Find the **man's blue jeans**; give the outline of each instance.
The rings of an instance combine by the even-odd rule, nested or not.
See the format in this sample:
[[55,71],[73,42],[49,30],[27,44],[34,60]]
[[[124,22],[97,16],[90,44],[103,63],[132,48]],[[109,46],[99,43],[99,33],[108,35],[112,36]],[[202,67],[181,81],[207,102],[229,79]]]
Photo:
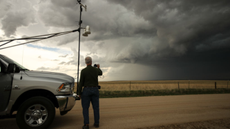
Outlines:
[[92,102],[94,113],[94,124],[99,124],[99,92],[98,87],[85,87],[83,90],[81,97],[82,99],[83,114],[84,120],[84,124],[89,124],[89,111],[90,101]]

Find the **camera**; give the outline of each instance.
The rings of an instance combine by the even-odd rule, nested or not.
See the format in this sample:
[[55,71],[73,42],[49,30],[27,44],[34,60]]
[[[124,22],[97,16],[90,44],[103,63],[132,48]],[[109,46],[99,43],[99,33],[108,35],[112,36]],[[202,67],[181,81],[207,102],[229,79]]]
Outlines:
[[98,67],[97,64],[94,64],[94,67]]

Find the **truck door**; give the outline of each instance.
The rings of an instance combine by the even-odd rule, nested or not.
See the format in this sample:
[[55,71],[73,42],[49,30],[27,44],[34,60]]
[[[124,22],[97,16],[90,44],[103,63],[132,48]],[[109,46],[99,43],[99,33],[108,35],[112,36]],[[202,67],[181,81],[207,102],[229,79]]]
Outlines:
[[3,63],[1,59],[0,60],[0,112],[4,111],[6,108],[8,104],[10,96],[12,85],[12,75],[10,73],[6,73],[6,66],[7,68],[6,64]]

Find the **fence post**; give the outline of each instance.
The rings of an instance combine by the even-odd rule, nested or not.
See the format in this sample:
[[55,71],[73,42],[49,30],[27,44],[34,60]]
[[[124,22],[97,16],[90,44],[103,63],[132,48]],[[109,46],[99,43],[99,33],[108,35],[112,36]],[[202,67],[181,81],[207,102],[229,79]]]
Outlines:
[[228,79],[227,86],[227,90],[228,88],[229,80]]
[[130,82],[130,92],[131,90],[131,80]]
[[189,79],[188,86],[188,90],[190,87],[190,81]]

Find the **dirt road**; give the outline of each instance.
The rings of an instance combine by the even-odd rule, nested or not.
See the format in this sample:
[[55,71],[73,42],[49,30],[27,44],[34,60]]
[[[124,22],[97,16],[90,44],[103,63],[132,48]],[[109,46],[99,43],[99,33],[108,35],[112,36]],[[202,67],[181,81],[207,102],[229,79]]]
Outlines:
[[[230,116],[230,94],[216,94],[212,95],[192,95],[170,96],[157,96],[147,97],[125,98],[109,98],[100,99],[100,129],[123,129],[144,128],[148,128],[159,127],[162,125],[175,125],[194,122],[213,121],[229,120]],[[83,123],[82,110],[80,101],[77,101],[73,110],[72,110],[67,114],[61,117],[57,111],[56,116],[54,121],[50,127],[50,129],[81,129]],[[15,119],[0,119],[0,129],[16,129],[17,127]],[[90,128],[93,128],[93,116],[92,105],[90,108]]]

